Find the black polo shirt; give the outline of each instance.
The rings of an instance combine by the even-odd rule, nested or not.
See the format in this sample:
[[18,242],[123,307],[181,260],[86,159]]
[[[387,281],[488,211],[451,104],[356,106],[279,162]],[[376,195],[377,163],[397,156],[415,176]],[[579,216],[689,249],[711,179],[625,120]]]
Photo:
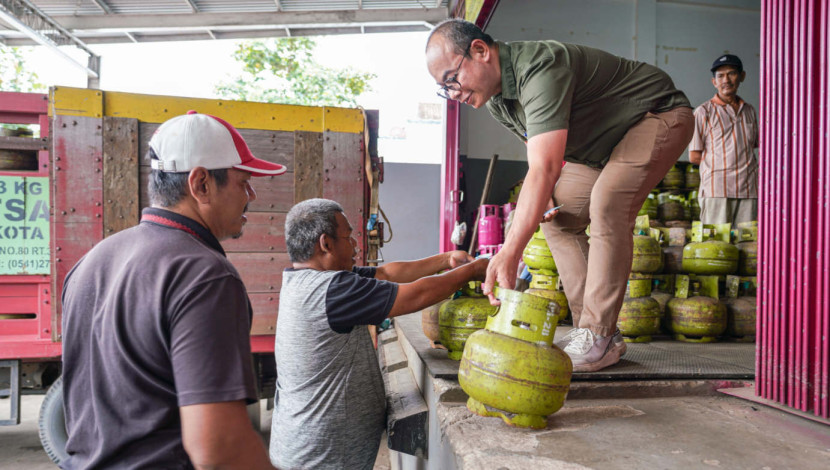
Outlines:
[[251,307],[244,285],[216,238],[196,221],[162,209],[144,209],[140,224],[101,241],[67,274],[62,299],[64,405],[69,438],[66,449],[70,456],[62,468],[193,468],[182,444],[179,406],[256,399],[250,344]]

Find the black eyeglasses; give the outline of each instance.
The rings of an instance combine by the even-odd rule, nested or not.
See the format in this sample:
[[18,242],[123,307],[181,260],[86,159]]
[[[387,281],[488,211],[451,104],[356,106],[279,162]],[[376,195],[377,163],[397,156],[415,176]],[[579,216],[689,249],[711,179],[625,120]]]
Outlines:
[[465,50],[464,54],[453,75],[446,79],[437,94],[439,96],[448,100],[452,99],[449,95],[450,92],[460,91],[461,85],[457,79],[459,72],[464,60],[469,54],[471,43]]

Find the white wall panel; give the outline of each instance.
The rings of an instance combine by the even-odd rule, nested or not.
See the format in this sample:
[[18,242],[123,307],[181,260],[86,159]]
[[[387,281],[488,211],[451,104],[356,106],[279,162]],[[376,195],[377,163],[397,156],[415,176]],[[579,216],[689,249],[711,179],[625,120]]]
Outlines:
[[[742,85],[740,94],[757,108],[759,91],[760,1],[746,0],[712,0],[696,5],[694,0],[675,2],[670,0],[501,0],[486,31],[495,38],[504,41],[551,39],[599,48],[620,56],[654,63],[668,72],[678,87],[685,92],[694,106],[712,97],[715,91],[711,84],[709,68],[717,56],[727,51],[741,56],[747,72],[747,81]],[[476,110],[463,106],[461,116],[461,153],[473,158],[488,159],[497,152],[502,160],[526,160],[525,146],[494,120],[485,109]],[[647,50],[656,45],[654,53]]]
[[712,85],[710,67],[716,58],[727,52],[740,56],[748,77],[739,90],[739,95],[757,108],[759,104],[760,64],[760,1],[757,11],[740,9],[667,3],[658,3],[657,42],[657,65],[671,75],[677,87],[684,91],[695,107],[714,96],[716,91]]

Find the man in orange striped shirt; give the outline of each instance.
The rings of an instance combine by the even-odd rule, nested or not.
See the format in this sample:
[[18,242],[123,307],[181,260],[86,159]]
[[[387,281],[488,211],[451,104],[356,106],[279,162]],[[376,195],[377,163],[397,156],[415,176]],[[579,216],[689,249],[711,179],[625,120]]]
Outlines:
[[700,177],[699,202],[701,209],[700,219],[704,224],[735,223],[757,220],[757,191],[758,165],[755,150],[758,146],[758,132],[757,115],[754,107],[742,100],[737,94],[740,83],[744,81],[746,75],[740,59],[736,55],[727,54],[716,59],[711,68],[713,74],[712,83],[717,91],[715,96],[695,109],[695,131],[689,147],[690,162],[700,165]]

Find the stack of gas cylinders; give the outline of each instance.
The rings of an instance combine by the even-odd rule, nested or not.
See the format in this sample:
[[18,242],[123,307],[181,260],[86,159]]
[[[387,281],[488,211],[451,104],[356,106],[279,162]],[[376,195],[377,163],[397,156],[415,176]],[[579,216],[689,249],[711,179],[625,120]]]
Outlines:
[[691,228],[691,221],[699,219],[700,209],[697,198],[697,192],[700,182],[698,166],[687,163],[677,163],[669,171],[662,181],[659,187],[650,194],[640,210],[639,215],[648,215],[653,224],[657,226]]
[[649,227],[648,216],[639,216],[633,237],[633,252],[632,267],[618,319],[618,327],[627,342],[648,342],[658,335],[667,335],[683,342],[712,342],[721,339],[752,342],[755,338],[755,301],[757,262],[757,222],[743,223],[733,230],[730,225],[705,225],[693,220],[691,230],[680,227]]
[[627,341],[650,341],[654,335],[665,334],[684,342],[710,342],[723,339],[752,342],[755,338],[756,305],[755,300],[757,264],[757,222],[742,223],[733,228],[730,224],[706,225],[700,224],[697,191],[700,179],[696,165],[678,163],[670,170],[658,189],[651,194],[641,208],[634,233],[634,256],[625,298],[617,324]]

